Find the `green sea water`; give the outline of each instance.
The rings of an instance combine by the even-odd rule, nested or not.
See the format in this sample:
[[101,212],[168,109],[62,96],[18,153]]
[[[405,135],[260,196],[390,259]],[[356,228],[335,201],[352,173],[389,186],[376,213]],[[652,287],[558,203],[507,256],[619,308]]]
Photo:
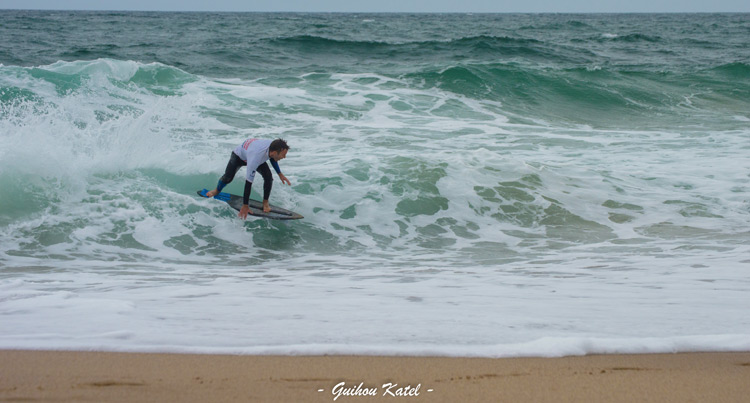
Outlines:
[[[602,242],[643,243],[651,236],[668,239],[688,228],[695,234],[722,232],[747,221],[747,206],[741,197],[747,185],[747,137],[750,84],[747,14],[692,15],[495,15],[150,13],[3,11],[0,83],[4,188],[2,222],[24,234],[9,250],[21,255],[37,255],[50,245],[67,244],[74,250],[99,244],[120,245],[125,256],[168,247],[184,254],[237,254],[233,241],[220,247],[200,246],[203,228],[192,221],[198,212],[231,220],[231,211],[195,200],[184,205],[193,188],[212,186],[231,148],[245,137],[287,137],[294,146],[287,171],[297,178],[291,191],[277,188],[279,202],[304,211],[311,218],[296,228],[252,221],[255,246],[272,251],[301,243],[306,250],[336,253],[356,247],[372,250],[462,251],[472,257],[481,243],[499,244],[499,260],[520,254],[507,252],[506,237],[517,238],[513,243],[551,247]],[[81,240],[69,235],[93,225],[87,212],[108,203],[135,214],[119,220],[103,217],[102,232]],[[153,220],[168,226],[178,220],[183,228],[152,246],[137,241],[138,223]],[[683,177],[684,166],[697,167],[703,157],[712,165],[693,177]],[[31,222],[48,213],[61,221],[44,230]],[[658,200],[647,196],[666,187],[676,190]],[[681,220],[714,219],[709,228]],[[724,194],[704,191],[719,182]],[[81,216],[60,217],[84,206]]]
[[[745,313],[750,246],[750,14],[323,14],[0,11],[0,295],[0,313],[13,330],[0,335],[3,346],[43,345],[132,347],[177,346],[250,346],[359,343],[392,346],[410,340],[430,345],[515,343],[547,337],[664,337],[712,334],[746,334],[750,328]],[[275,181],[270,203],[301,213],[306,219],[284,223],[255,219],[242,221],[225,204],[196,197],[195,190],[215,186],[232,149],[248,138],[286,138],[292,149],[280,165],[292,186]],[[362,312],[393,324],[388,329],[363,320]],[[242,194],[242,171],[227,191]],[[148,330],[155,326],[171,329],[158,338]],[[66,334],[60,321],[79,325]]]

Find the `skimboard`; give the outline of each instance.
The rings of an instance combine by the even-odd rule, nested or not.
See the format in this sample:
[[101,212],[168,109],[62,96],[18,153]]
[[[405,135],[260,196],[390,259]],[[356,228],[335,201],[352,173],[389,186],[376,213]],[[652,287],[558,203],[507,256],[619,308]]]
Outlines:
[[[250,199],[248,204],[251,210],[250,215],[261,218],[280,220],[286,220],[301,219],[305,217],[295,212],[271,205],[270,204],[271,211],[267,213],[263,212],[262,202]],[[230,206],[238,211],[242,208],[242,196],[221,192],[213,198],[225,202]],[[208,191],[207,189],[203,189],[197,192],[197,194],[205,198]]]

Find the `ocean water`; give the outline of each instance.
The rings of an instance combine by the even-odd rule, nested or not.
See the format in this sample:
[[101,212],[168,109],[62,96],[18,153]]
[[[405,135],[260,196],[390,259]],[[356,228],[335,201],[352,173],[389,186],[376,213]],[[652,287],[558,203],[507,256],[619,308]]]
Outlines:
[[[338,353],[485,356],[553,356],[591,353],[750,350],[750,14],[587,15],[271,14],[0,11],[0,348],[301,354]],[[227,205],[197,197],[195,190],[216,184],[232,149],[248,137],[287,139],[292,149],[280,164],[292,187],[276,181],[270,202],[306,216],[298,222],[241,221]],[[242,194],[242,171],[227,190]]]

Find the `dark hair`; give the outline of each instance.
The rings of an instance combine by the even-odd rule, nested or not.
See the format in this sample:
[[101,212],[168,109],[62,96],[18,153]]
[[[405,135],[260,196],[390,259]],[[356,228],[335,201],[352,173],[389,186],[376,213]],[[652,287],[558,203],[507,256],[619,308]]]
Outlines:
[[269,147],[269,152],[273,152],[287,150],[290,148],[286,142],[286,141],[280,138],[273,141],[272,142]]

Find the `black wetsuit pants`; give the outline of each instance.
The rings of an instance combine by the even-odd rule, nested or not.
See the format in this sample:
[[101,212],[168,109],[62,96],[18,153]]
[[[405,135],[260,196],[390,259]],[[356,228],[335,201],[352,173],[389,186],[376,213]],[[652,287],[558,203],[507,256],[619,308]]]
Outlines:
[[[233,151],[232,153],[224,174],[219,180],[225,184],[231,183],[239,168],[248,164],[241,159]],[[273,183],[273,177],[270,169],[267,163],[264,162],[254,169],[262,175],[264,181],[263,194],[264,201],[269,199]],[[252,183],[247,181],[246,180],[243,198],[243,204],[248,204]],[[249,166],[248,169],[252,169]]]

